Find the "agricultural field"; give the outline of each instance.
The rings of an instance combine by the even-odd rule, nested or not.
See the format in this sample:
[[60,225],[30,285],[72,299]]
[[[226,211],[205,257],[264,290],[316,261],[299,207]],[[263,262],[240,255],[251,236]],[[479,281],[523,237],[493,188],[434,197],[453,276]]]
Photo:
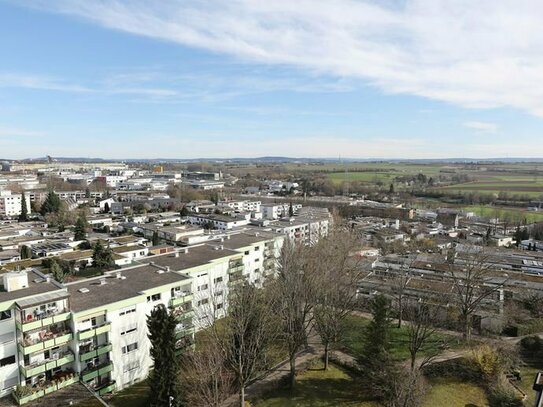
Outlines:
[[508,219],[513,222],[526,220],[527,223],[543,222],[543,211],[539,212],[533,212],[516,208],[506,208],[487,205],[471,205],[463,208],[465,211],[472,212],[479,216],[488,218],[497,217],[501,219]]

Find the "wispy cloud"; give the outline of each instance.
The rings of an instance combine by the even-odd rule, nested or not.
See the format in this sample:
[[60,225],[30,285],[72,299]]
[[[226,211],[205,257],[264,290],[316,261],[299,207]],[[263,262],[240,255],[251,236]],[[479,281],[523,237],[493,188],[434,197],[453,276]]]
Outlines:
[[313,75],[327,74],[362,79],[386,92],[417,95],[470,108],[512,107],[543,116],[543,87],[537,85],[543,82],[543,2],[530,0],[508,1],[482,0],[405,0],[401,2],[376,2],[372,0],[299,0],[295,2],[283,1],[221,0],[211,2],[192,0],[165,0],[158,2],[138,0],[58,0],[54,2],[42,0],[21,0],[26,4],[55,12],[82,17],[105,27],[230,55],[242,61],[301,67]]
[[463,123],[463,126],[470,129],[483,133],[496,133],[499,127],[496,123],[487,122],[475,121],[469,121]]
[[42,136],[47,134],[44,132],[25,129],[9,127],[4,127],[0,126],[0,137],[29,137]]

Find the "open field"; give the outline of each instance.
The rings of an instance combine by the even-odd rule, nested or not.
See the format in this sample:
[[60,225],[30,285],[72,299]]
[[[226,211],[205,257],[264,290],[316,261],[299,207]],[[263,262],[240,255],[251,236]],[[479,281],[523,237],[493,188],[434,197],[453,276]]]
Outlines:
[[516,208],[507,208],[485,205],[473,205],[462,208],[466,211],[474,212],[476,215],[484,217],[498,217],[503,220],[505,216],[514,222],[518,220],[521,221],[525,219],[528,223],[541,222],[543,221],[543,212],[533,212]]
[[[329,371],[325,371],[319,368],[315,370],[309,370],[302,374],[298,378],[297,388],[292,393],[287,389],[281,389],[274,392],[270,397],[255,403],[255,407],[379,407],[380,404],[370,400],[364,395],[362,378],[356,377],[331,364]],[[439,378],[428,381],[430,387],[423,405],[425,407],[445,406],[450,407],[463,407],[467,406],[478,407],[488,406],[487,398],[483,389],[475,385],[448,378]]]

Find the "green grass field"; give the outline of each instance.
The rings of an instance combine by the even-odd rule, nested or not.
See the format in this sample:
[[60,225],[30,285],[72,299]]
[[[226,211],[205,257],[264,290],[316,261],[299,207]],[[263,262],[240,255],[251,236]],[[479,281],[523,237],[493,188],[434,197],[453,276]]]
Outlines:
[[[337,366],[331,365],[328,371],[317,368],[319,370],[309,370],[298,376],[297,388],[292,392],[286,388],[275,391],[268,397],[254,403],[254,407],[380,407],[380,404],[369,399],[362,390],[363,386],[362,379],[349,374]],[[448,378],[438,378],[429,380],[429,389],[422,406],[427,407],[448,406],[446,407],[482,407],[488,405],[488,400],[483,389],[475,385]]]
[[465,210],[474,212],[476,215],[484,217],[498,217],[502,219],[506,217],[513,221],[521,221],[525,219],[529,223],[539,222],[543,221],[543,212],[532,212],[520,209],[512,208],[506,208],[484,205],[473,205],[462,208]]
[[[345,331],[340,344],[347,352],[356,357],[362,354],[364,347],[364,330],[370,320],[361,317],[353,316],[348,316],[345,321]],[[408,338],[408,334],[405,327],[399,328],[393,327],[391,330],[391,337],[392,347],[390,351],[393,357],[398,360],[405,360],[411,357],[407,348]],[[420,352],[420,356],[432,354],[441,349],[444,343],[449,347],[458,347],[462,345],[456,337],[436,333],[431,342]]]

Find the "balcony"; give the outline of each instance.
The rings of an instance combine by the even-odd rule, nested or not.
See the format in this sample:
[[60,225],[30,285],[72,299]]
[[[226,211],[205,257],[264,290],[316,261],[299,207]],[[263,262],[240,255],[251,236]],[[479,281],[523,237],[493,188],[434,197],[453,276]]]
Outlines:
[[115,381],[110,381],[106,383],[101,385],[94,388],[94,391],[100,395],[100,396],[113,392],[115,389]]
[[175,295],[170,301],[170,306],[174,307],[187,302],[192,302],[193,298],[193,294],[187,293],[182,292],[182,293]]
[[193,310],[191,309],[183,310],[185,309],[177,309],[173,311],[177,321],[182,321],[182,320],[194,318],[195,314]]
[[108,343],[102,345],[87,347],[80,347],[79,351],[80,355],[80,361],[83,362],[107,353],[112,350],[112,344]]
[[26,366],[21,366],[20,369],[21,373],[25,378],[29,378],[45,372],[52,369],[63,366],[70,363],[74,361],[74,354],[70,351],[59,354],[57,358],[51,358],[38,363]]
[[79,341],[91,338],[110,331],[111,330],[111,326],[110,322],[105,322],[104,324],[97,326],[92,327],[88,329],[84,330],[78,332],[78,339]]
[[53,347],[58,346],[65,344],[73,339],[73,333],[69,330],[64,330],[59,332],[54,332],[50,331],[46,332],[37,339],[31,339],[27,337],[23,339],[23,341],[19,342],[19,350],[25,355],[33,353]]
[[101,376],[112,371],[113,365],[111,361],[107,361],[102,363],[86,369],[82,373],[82,381],[87,382],[99,376]]
[[60,372],[53,377],[53,380],[45,382],[42,384],[35,387],[23,386],[17,386],[17,389],[13,392],[13,396],[19,405],[23,405],[68,386],[79,381],[79,376],[72,372],[64,371],[66,372]]
[[192,324],[188,325],[184,324],[179,324],[176,328],[175,334],[177,339],[193,335],[195,332],[195,328]]
[[178,355],[189,349],[194,348],[195,344],[193,337],[189,336],[185,336],[177,340],[175,346],[175,351]]
[[22,332],[26,332],[49,326],[51,324],[63,322],[69,320],[71,316],[70,312],[66,309],[56,311],[50,310],[36,315],[28,314],[26,318],[22,323],[17,322],[18,327]]

